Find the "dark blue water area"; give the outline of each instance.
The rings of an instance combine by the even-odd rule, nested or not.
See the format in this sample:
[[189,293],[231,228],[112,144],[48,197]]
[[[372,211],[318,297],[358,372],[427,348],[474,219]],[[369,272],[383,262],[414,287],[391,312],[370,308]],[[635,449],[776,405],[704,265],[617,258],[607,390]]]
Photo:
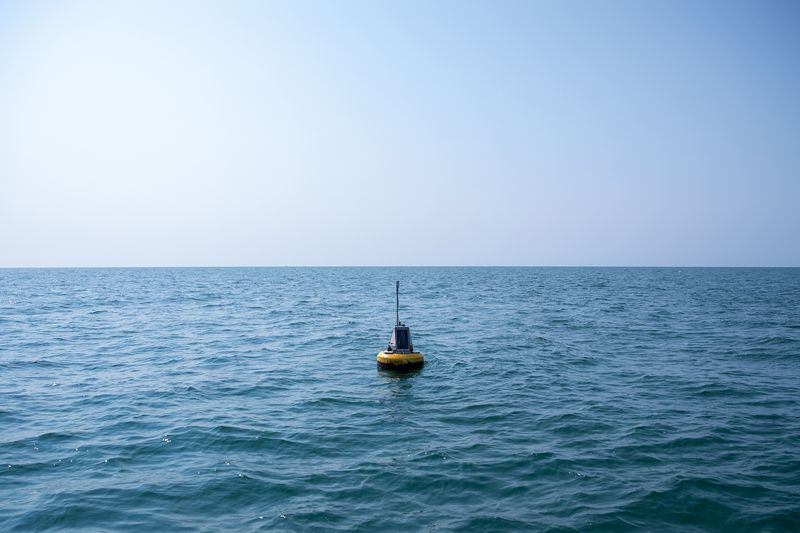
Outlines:
[[[214,268],[202,269],[0,269],[0,530],[265,530],[316,531],[800,531],[800,269],[560,268]],[[400,314],[427,360],[423,370],[400,375],[376,369],[375,354],[386,346],[395,318],[395,280],[401,280]]]

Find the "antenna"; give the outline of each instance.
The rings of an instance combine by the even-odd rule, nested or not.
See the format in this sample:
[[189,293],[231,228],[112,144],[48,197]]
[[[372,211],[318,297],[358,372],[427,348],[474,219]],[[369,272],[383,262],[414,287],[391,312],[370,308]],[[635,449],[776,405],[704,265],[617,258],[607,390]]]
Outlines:
[[399,326],[400,325],[399,316],[399,281],[396,281],[396,316],[397,324],[395,325]]

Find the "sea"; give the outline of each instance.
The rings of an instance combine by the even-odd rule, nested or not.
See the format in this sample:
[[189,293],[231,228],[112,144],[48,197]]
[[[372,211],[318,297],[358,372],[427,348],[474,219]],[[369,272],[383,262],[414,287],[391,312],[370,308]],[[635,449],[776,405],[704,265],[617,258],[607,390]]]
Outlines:
[[[700,531],[800,531],[800,268],[314,268],[180,268],[0,269],[0,530],[5,531]],[[374,356],[387,345],[395,319],[395,281],[400,281],[399,319],[411,328],[414,346],[425,354],[425,368],[408,374],[379,370]]]

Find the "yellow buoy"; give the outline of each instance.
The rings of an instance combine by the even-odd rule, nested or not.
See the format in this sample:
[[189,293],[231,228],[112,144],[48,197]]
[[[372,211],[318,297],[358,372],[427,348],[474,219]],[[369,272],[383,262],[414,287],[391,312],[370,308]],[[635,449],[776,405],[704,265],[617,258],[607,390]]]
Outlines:
[[396,324],[392,331],[392,335],[387,349],[378,353],[376,358],[379,368],[385,369],[402,370],[410,370],[422,367],[424,363],[424,358],[422,353],[414,351],[411,336],[410,328],[406,326],[399,321],[399,280],[396,283]]
[[378,367],[386,369],[408,370],[422,367],[424,363],[424,358],[422,352],[402,353],[398,353],[382,351],[377,354]]

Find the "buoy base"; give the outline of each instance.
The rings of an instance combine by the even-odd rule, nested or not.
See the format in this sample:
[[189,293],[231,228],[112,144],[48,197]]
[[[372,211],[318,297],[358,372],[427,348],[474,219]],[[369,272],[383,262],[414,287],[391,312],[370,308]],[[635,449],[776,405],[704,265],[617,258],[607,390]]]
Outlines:
[[382,352],[377,353],[377,358],[378,367],[382,369],[399,370],[411,370],[421,368],[424,364],[424,359],[423,354],[419,352],[415,352],[407,354]]

